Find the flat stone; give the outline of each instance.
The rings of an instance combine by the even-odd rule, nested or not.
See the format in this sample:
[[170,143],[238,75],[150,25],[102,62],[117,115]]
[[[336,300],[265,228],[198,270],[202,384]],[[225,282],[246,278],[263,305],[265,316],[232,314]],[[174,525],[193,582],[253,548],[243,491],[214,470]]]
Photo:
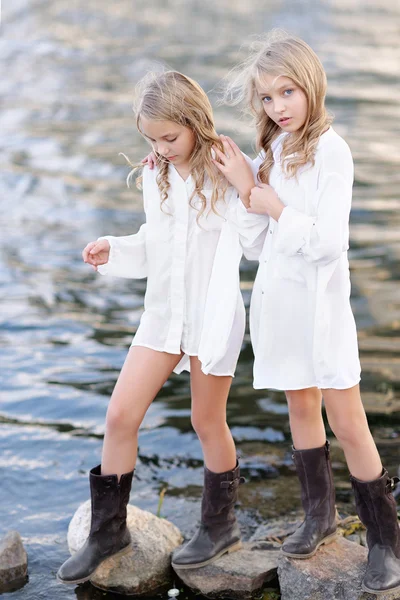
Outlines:
[[276,578],[280,544],[262,542],[244,543],[241,550],[224,555],[213,563],[201,568],[194,569],[174,570],[179,578],[190,588],[196,592],[211,598],[226,598],[239,599],[250,598],[268,582]]
[[[365,572],[368,551],[362,546],[339,536],[337,541],[326,546],[322,546],[314,557],[306,560],[292,559],[281,555],[279,559],[278,574],[281,592],[281,600],[376,600],[376,596],[361,591],[361,582]],[[399,600],[400,596],[396,593],[379,595],[379,600]]]
[[[120,557],[110,558],[100,565],[90,580],[93,585],[101,589],[128,595],[136,595],[153,593],[170,583],[171,577],[171,552],[182,543],[183,538],[178,528],[169,521],[157,517],[132,505],[127,506],[127,524],[132,537],[131,552]],[[68,531],[68,544],[71,554],[77,551],[84,543],[89,533],[91,518],[91,505],[89,500],[78,508],[70,523]]]
[[28,564],[27,554],[22,543],[20,535],[17,531],[10,531],[0,541],[0,594],[8,591],[13,584],[18,584],[18,588],[26,581],[27,575],[27,562]]
[[292,518],[276,519],[270,521],[259,526],[251,537],[250,541],[270,540],[283,541],[288,536],[294,533],[301,524],[304,518],[299,515]]

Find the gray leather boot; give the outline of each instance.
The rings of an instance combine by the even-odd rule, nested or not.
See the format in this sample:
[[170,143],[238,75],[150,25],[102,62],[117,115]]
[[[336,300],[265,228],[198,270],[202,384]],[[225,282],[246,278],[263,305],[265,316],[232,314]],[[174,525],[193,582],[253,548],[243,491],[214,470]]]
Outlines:
[[201,513],[201,525],[191,540],[181,549],[174,553],[172,563],[173,569],[188,569],[202,567],[214,561],[225,553],[241,549],[241,537],[235,514],[234,507],[238,497],[238,486],[244,482],[244,478],[240,477],[240,470],[238,462],[234,470],[221,473],[215,473],[204,467],[204,486]]
[[90,471],[91,507],[92,512],[90,534],[83,547],[70,557],[60,568],[57,574],[57,579],[61,582],[67,584],[77,584],[88,580],[100,564],[111,556],[128,552],[130,548],[131,537],[126,524],[127,510],[133,475],[133,471],[122,475],[119,482],[117,475],[101,476],[101,466],[99,465]]
[[396,501],[392,493],[400,479],[396,477],[391,479],[384,468],[382,476],[375,480],[367,482],[360,481],[352,476],[350,478],[355,496],[357,511],[360,519],[367,529],[367,540],[369,551],[367,569],[362,584],[363,590],[372,594],[379,595],[400,590],[400,532],[397,513]]
[[335,540],[337,526],[336,522],[335,493],[332,470],[330,461],[329,442],[327,441],[325,445],[319,448],[303,450],[293,450],[293,457],[301,486],[301,495],[302,503],[305,513],[305,519],[299,528],[290,536],[285,541],[282,546],[282,553],[289,557],[303,559],[312,557],[321,545],[329,543]]

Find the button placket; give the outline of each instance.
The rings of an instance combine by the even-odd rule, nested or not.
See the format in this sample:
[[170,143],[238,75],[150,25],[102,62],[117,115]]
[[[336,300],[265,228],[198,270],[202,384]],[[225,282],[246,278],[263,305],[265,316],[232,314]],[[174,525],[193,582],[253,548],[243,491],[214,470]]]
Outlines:
[[174,237],[173,244],[171,273],[170,292],[171,304],[170,308],[171,314],[171,321],[167,336],[166,347],[170,350],[179,351],[181,347],[184,320],[185,304],[185,274],[187,247],[188,217],[189,208],[187,200],[188,196],[188,188],[186,184],[190,184],[190,177],[188,181],[181,183],[185,185],[185,194],[180,186],[177,186],[177,193],[174,197],[175,209],[173,219]]

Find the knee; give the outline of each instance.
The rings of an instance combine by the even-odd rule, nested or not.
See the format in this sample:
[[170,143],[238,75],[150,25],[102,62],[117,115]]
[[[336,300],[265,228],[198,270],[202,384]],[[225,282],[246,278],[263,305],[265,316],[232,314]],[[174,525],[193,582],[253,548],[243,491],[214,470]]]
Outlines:
[[329,425],[338,441],[343,446],[358,446],[362,440],[365,439],[365,425],[358,419],[349,417],[343,418],[338,417],[336,418],[328,417]]
[[321,395],[319,390],[302,390],[300,391],[286,392],[286,397],[287,399],[290,417],[299,420],[310,420],[321,415]]
[[114,404],[111,402],[107,411],[106,420],[106,428],[108,432],[124,436],[127,435],[131,436],[137,434],[141,421],[132,414],[132,406],[129,411],[124,407]]
[[205,441],[211,438],[216,436],[220,436],[226,426],[227,428],[226,420],[222,420],[218,421],[211,416],[200,412],[198,413],[192,413],[191,420],[192,426],[201,441]]

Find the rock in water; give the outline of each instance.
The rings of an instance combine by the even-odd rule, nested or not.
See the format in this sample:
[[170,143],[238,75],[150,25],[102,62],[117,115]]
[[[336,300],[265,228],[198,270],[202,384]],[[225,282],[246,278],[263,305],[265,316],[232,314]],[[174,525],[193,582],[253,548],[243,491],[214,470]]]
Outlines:
[[193,590],[211,598],[250,598],[268,582],[276,578],[280,545],[272,542],[254,542],[244,543],[242,549],[233,553],[224,555],[212,564],[197,569],[176,569],[176,573],[183,582]]
[[[314,557],[305,560],[288,558],[281,555],[278,567],[278,574],[281,592],[281,600],[376,600],[376,596],[361,591],[361,582],[365,572],[368,552],[366,548],[358,544],[339,537],[337,541],[326,546],[322,546]],[[399,600],[399,593],[379,595],[379,600]]]
[[22,543],[20,535],[17,531],[9,531],[6,535],[0,542],[0,594],[9,590],[11,585],[15,584],[19,587],[26,581],[27,575],[27,555]]
[[[128,595],[145,594],[153,593],[170,582],[171,571],[170,564],[172,551],[182,543],[182,536],[178,528],[169,521],[157,517],[132,505],[127,506],[127,522],[132,538],[132,551],[118,558],[111,557],[98,568],[90,580],[92,584],[101,589]],[[78,508],[70,523],[68,531],[68,545],[71,553],[77,551],[84,543],[89,533],[91,517],[91,505],[89,500]]]

